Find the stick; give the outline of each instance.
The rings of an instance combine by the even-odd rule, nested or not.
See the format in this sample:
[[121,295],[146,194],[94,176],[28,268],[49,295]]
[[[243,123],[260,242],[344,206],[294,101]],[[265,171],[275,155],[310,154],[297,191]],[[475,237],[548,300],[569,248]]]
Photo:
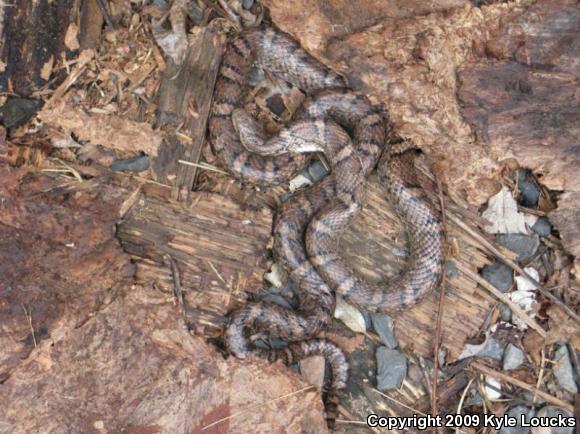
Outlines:
[[484,374],[489,375],[499,380],[502,380],[521,388],[533,393],[548,402],[560,407],[564,408],[573,413],[575,408],[572,405],[541,390],[534,386],[517,379],[506,374],[504,374],[478,362],[474,362],[469,366]]
[[546,337],[547,333],[541,326],[522,309],[504,294],[480,276],[480,275],[465,267],[460,262],[456,262],[456,266],[463,274],[472,279],[481,286],[487,290],[504,303],[509,306],[511,310],[521,318],[527,325],[535,330],[544,338]]
[[460,219],[453,215],[449,214],[451,220],[477,240],[492,254],[498,259],[510,267],[524,277],[543,295],[555,304],[562,308],[566,313],[578,323],[580,324],[580,317],[573,310],[557,297],[551,293],[525,271],[516,263],[512,260],[506,257],[487,239],[479,234]]
[[[445,296],[446,278],[445,268],[443,268],[440,285],[439,286],[440,290],[435,333],[434,356],[434,365],[432,373],[432,386],[431,401],[432,413],[435,418],[438,414],[437,397],[438,374],[439,364],[439,353],[442,337],[442,320]],[[446,233],[446,225],[445,208],[441,182],[440,177],[435,174],[435,178],[437,185],[438,196],[441,212],[441,221],[444,235]],[[437,427],[432,430],[437,433]]]

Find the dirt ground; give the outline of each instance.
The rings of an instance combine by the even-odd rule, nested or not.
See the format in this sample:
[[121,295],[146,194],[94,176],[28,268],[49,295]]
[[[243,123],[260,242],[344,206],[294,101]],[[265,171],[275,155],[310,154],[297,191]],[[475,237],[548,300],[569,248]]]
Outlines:
[[[465,0],[253,1],[26,0],[0,6],[3,19],[0,70],[0,433],[318,433],[415,432],[410,428],[390,430],[367,426],[367,415],[396,416],[446,414],[563,416],[579,419],[578,354],[580,347],[580,92],[580,7],[572,0],[469,1]],[[418,306],[391,317],[372,316],[342,302],[324,336],[342,347],[350,363],[350,377],[333,430],[327,427],[319,385],[325,377],[325,360],[313,359],[292,367],[259,359],[242,362],[226,354],[222,336],[228,313],[249,301],[262,300],[292,306],[296,297],[272,256],[272,226],[279,205],[295,189],[292,184],[263,189],[235,181],[211,149],[206,130],[215,81],[226,42],[256,18],[293,36],[309,53],[344,76],[351,86],[387,111],[394,132],[423,150],[418,165],[424,189],[446,218],[445,278],[439,289]],[[407,254],[405,228],[385,197],[375,175],[370,176],[364,209],[339,242],[348,262],[365,278],[378,283],[402,270]],[[274,128],[289,121],[304,97],[300,91],[266,73],[250,92],[249,106]],[[526,433],[526,427],[469,426],[465,418],[456,431],[447,426],[438,432],[489,433]],[[405,362],[397,387],[385,387],[387,353]],[[316,156],[310,168],[292,182],[302,182],[326,164]],[[544,426],[531,433],[573,433],[573,427]]]

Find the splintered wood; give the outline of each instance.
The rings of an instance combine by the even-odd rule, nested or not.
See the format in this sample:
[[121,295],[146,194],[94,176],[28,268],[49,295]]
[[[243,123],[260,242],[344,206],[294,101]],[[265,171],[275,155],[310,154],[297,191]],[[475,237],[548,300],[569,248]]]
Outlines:
[[[385,194],[374,175],[368,183],[365,207],[341,241],[345,253],[351,263],[365,278],[375,282],[384,281],[403,269],[407,258],[405,229],[402,223],[397,217],[391,204],[385,198]],[[477,269],[489,262],[485,255],[461,231],[456,225],[448,222],[447,231],[448,248],[447,261],[447,284],[442,324],[443,334],[443,346],[447,349],[452,360],[459,355],[466,339],[477,334],[493,304],[493,300],[478,289],[476,283],[462,274],[459,269],[466,267],[477,273]],[[435,291],[414,308],[394,315],[396,337],[402,347],[406,347],[419,355],[432,357],[439,292]]]
[[[262,286],[262,279],[271,227],[272,217],[270,211],[251,211],[243,210],[229,199],[215,194],[193,193],[188,204],[169,202],[156,198],[148,198],[134,207],[118,227],[118,235],[125,250],[135,257],[137,265],[137,278],[139,282],[152,283],[158,288],[169,292],[182,291],[186,318],[191,328],[200,334],[212,337],[220,333],[224,315],[244,300],[246,294],[258,291]],[[172,271],[171,262],[176,264]]]

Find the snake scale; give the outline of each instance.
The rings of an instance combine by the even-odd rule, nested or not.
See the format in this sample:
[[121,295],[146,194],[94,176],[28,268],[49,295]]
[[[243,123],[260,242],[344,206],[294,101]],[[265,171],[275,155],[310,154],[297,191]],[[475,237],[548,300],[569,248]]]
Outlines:
[[[226,346],[231,353],[240,359],[255,354],[290,363],[311,355],[321,355],[330,362],[332,379],[326,401],[332,403],[346,385],[348,365],[342,351],[330,341],[315,338],[330,323],[335,305],[333,292],[342,295],[348,302],[368,311],[390,313],[413,306],[437,285],[442,272],[444,237],[439,215],[417,182],[414,165],[417,149],[405,142],[386,148],[388,125],[385,115],[375,108],[366,97],[351,90],[342,77],[312,57],[290,36],[278,30],[263,26],[245,31],[227,45],[218,74],[209,124],[210,141],[217,156],[236,178],[253,184],[270,185],[285,182],[306,164],[305,152],[324,152],[331,165],[331,174],[309,188],[301,191],[282,204],[274,223],[274,255],[288,272],[299,299],[298,309],[291,310],[275,304],[262,302],[250,303],[231,313],[225,333]],[[337,240],[363,206],[366,179],[376,166],[386,195],[393,204],[407,228],[410,255],[404,270],[386,285],[370,284],[356,274],[337,252]],[[293,121],[275,136],[268,139],[257,123],[241,109],[250,69],[254,63],[301,89],[308,97],[294,116]],[[252,331],[291,342],[284,350],[259,350],[250,346],[248,336]]]

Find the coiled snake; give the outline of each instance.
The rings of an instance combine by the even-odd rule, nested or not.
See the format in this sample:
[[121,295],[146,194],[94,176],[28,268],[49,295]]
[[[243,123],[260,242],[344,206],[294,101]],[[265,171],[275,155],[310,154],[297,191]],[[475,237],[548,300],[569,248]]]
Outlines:
[[[331,163],[332,173],[311,187],[293,196],[282,205],[274,224],[274,252],[277,259],[286,269],[298,295],[300,305],[295,311],[264,302],[250,303],[231,314],[225,334],[226,346],[237,358],[244,358],[253,352],[272,360],[282,359],[287,363],[315,354],[323,355],[330,363],[332,370],[329,401],[346,386],[348,366],[344,354],[335,344],[323,339],[314,339],[331,320],[335,304],[333,291],[344,296],[350,303],[372,312],[393,312],[410,307],[431,291],[438,283],[442,270],[443,234],[439,216],[416,181],[413,159],[418,151],[404,142],[385,150],[388,123],[383,114],[372,106],[365,97],[349,89],[342,77],[309,55],[289,35],[271,28],[262,27],[245,31],[227,46],[217,78],[209,127],[210,139],[214,150],[225,166],[240,180],[263,185],[285,182],[305,164],[304,152],[324,152]],[[363,205],[366,178],[377,164],[381,183],[408,229],[409,259],[402,273],[386,285],[373,285],[360,278],[337,253],[337,239]],[[276,136],[267,140],[254,120],[240,109],[249,72],[253,62],[303,90],[308,96],[291,123]],[[250,350],[247,335],[259,332],[291,342],[285,350]]]

